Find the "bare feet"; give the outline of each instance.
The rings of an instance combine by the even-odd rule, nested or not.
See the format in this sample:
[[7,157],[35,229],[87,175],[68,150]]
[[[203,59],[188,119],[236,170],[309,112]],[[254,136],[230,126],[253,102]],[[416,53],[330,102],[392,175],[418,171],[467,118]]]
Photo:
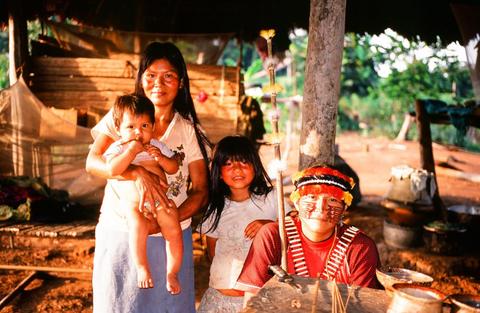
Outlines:
[[143,267],[139,266],[137,270],[137,284],[139,288],[153,288],[154,286],[153,280],[151,276],[151,274],[148,268],[147,267]]
[[173,273],[167,273],[167,277],[166,286],[167,290],[173,295],[179,294],[181,290],[181,287],[177,277],[177,274]]

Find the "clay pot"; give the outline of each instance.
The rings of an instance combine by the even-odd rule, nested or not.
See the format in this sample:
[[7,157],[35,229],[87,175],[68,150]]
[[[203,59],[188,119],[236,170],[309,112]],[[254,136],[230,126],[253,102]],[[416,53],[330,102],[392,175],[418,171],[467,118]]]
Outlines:
[[446,296],[438,290],[428,287],[412,284],[395,284],[392,286],[393,290],[393,298],[386,313],[442,313],[443,307],[443,302]]
[[459,294],[449,295],[449,297],[452,303],[452,308],[451,313],[480,313],[480,296],[476,295]]
[[433,281],[433,278],[425,274],[411,270],[402,268],[397,268],[391,267],[385,266],[387,267],[382,267],[376,270],[376,274],[377,278],[384,288],[389,296],[393,296],[393,290],[392,285],[399,283],[407,283],[425,286],[429,287]]

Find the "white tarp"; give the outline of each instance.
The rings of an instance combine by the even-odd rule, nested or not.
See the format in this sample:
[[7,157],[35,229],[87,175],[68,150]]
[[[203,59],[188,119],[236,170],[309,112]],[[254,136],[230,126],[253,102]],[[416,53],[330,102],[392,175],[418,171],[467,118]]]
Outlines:
[[84,205],[91,205],[101,202],[105,180],[94,177],[85,172],[85,162],[89,147],[93,140],[90,134],[90,130],[76,125],[76,114],[74,110],[57,110],[45,107],[41,101],[33,94],[21,77],[12,87],[0,91],[0,175],[7,176],[19,176],[40,177],[51,188],[69,191],[70,199]]

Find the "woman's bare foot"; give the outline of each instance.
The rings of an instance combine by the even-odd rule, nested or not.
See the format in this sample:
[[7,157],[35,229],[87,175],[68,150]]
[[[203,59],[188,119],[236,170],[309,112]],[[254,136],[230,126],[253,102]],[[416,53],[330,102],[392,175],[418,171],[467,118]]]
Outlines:
[[137,270],[137,284],[139,288],[153,288],[154,286],[153,280],[151,276],[151,274],[148,268],[140,266]]
[[167,277],[166,286],[167,290],[173,295],[179,294],[181,290],[181,287],[177,277],[177,274],[173,273],[167,273]]

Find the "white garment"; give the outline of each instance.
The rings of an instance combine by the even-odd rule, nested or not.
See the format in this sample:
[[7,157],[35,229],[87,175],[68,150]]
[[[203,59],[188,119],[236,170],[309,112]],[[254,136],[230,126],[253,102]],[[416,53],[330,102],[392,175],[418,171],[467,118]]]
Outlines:
[[[104,157],[115,156],[119,155],[127,149],[127,145],[122,144],[121,140],[118,140],[113,143],[109,147],[104,154]],[[162,154],[169,158],[175,155],[165,144],[160,141],[155,139],[151,139],[149,144],[159,149]],[[155,159],[145,151],[141,151],[136,155],[134,159],[131,163],[137,165],[144,161],[150,161]]]
[[[172,199],[178,207],[187,199],[187,179],[189,175],[188,164],[198,160],[203,159],[200,148],[198,144],[192,122],[175,113],[173,118],[163,136],[157,139],[166,145],[169,149],[175,153],[180,153],[184,155],[184,159],[179,165],[179,170],[173,175],[166,175],[169,183],[169,190],[172,190]],[[119,211],[120,205],[120,199],[111,188],[107,184],[99,218],[99,224],[113,230],[117,230],[128,231],[126,220],[123,213]],[[121,139],[115,128],[111,109],[91,131],[94,138],[99,134],[104,134],[110,137],[115,141]],[[191,219],[187,219],[181,222],[182,231],[191,225]]]
[[[278,216],[276,198],[276,193],[273,189],[266,197],[253,195],[250,199],[240,202],[226,200],[225,206],[222,212],[217,228],[213,231],[208,231],[214,220],[213,215],[201,225],[200,231],[210,237],[217,239],[215,249],[215,254],[210,269],[210,274],[209,287],[217,289],[233,289],[242,268],[251,244],[252,240],[245,238],[244,231],[248,224],[255,220],[264,219],[275,221]],[[291,208],[285,202],[285,213],[291,212]]]

